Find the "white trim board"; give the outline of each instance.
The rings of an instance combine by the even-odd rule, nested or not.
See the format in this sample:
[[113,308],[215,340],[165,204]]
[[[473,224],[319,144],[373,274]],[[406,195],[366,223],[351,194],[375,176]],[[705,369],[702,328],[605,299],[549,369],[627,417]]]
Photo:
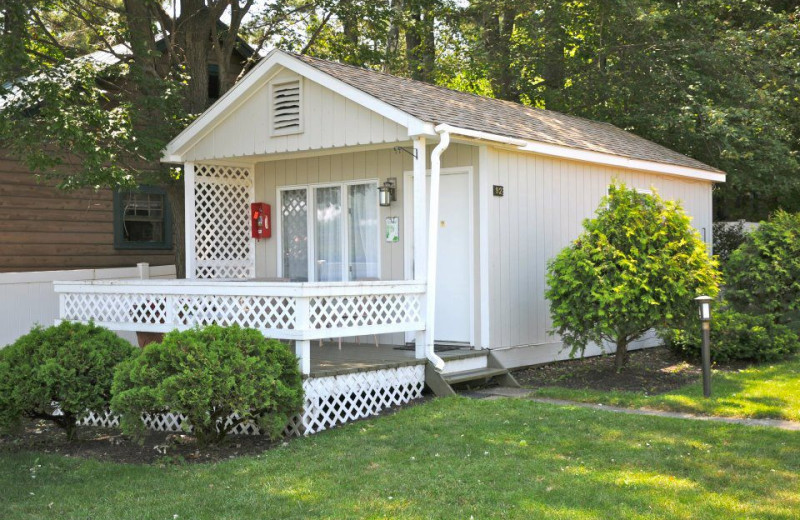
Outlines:
[[[469,345],[476,348],[475,327],[475,305],[476,301],[475,280],[475,260],[474,256],[475,246],[474,231],[475,222],[474,207],[473,203],[475,194],[474,185],[474,168],[469,166],[440,168],[440,175],[461,174],[467,173],[468,185],[468,193],[469,201],[465,202],[469,209],[468,239],[469,257],[469,313]],[[401,228],[405,230],[405,236],[403,242],[404,276],[408,281],[414,277],[413,258],[414,230],[409,224],[410,219],[413,214],[413,170],[405,170],[403,174],[403,193],[412,195],[403,197],[403,220]],[[414,341],[414,333],[406,333],[406,342]],[[430,175],[431,169],[426,169],[426,176]]]

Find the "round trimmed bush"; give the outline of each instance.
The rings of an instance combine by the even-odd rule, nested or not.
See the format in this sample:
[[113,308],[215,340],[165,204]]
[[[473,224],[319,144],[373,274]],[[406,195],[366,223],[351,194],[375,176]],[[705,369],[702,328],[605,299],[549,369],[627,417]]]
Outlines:
[[302,380],[295,356],[286,346],[275,340],[268,340],[257,330],[213,325],[205,328],[169,332],[160,343],[152,343],[143,348],[138,356],[120,365],[114,376],[112,410],[122,414],[122,429],[131,434],[139,434],[144,427],[140,418],[143,413],[153,414],[169,412],[184,414],[200,445],[218,442],[239,424],[252,421],[273,438],[280,433],[292,416],[301,410],[303,399]]
[[[800,341],[794,331],[785,325],[777,324],[772,315],[751,315],[739,312],[731,308],[723,308],[714,314],[711,323],[711,358],[716,362],[725,362],[737,360],[768,362],[784,358],[800,350]],[[681,330],[672,330],[665,338],[667,346],[681,356],[692,359],[700,359],[702,338],[699,324],[696,320]]]
[[[77,422],[90,411],[102,411],[108,408],[111,396],[111,386],[116,365],[122,361],[131,358],[138,349],[107,329],[90,324],[64,322],[59,325],[46,328],[37,327],[0,351],[0,426],[7,428],[17,425],[22,417],[46,419],[64,429],[69,439],[74,439]],[[58,403],[59,415],[55,415],[54,402]]]

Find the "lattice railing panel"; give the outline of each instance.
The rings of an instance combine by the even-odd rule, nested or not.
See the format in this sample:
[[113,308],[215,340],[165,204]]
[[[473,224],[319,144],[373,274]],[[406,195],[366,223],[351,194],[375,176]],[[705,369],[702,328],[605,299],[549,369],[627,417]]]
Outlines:
[[182,295],[174,297],[173,303],[179,325],[193,326],[197,325],[204,326],[212,324],[227,326],[237,324],[243,327],[261,329],[294,329],[296,324],[295,317],[295,299],[285,297],[208,295]]
[[63,293],[62,298],[63,306],[61,315],[62,319],[78,321],[92,321],[100,323],[128,323],[148,325],[155,325],[167,323],[167,296],[151,294],[126,294],[90,293]]
[[422,321],[420,297],[416,294],[381,294],[377,295],[341,296],[319,297],[311,298],[309,315],[311,327],[317,329],[365,327],[411,323]]
[[249,205],[254,199],[254,181],[252,172],[249,168],[198,164],[195,168],[195,227],[195,278],[249,278],[255,276],[255,266],[253,244],[250,236]]
[[348,422],[377,414],[388,408],[406,403],[421,396],[424,385],[424,364],[410,366],[361,372],[327,377],[309,378],[304,381],[305,401],[303,415],[297,417],[287,426],[286,433],[293,435],[312,434]]
[[[305,379],[303,385],[305,396],[303,412],[291,420],[284,433],[296,436],[313,434],[355,420],[378,414],[386,409],[404,404],[421,397],[424,384],[424,364],[354,373],[335,376]],[[156,431],[179,432],[191,429],[183,414],[164,413],[160,414],[143,414],[142,418],[147,428]],[[86,426],[119,427],[119,416],[106,412],[91,412],[79,423]],[[231,433],[237,434],[261,434],[256,424],[249,422],[238,425]],[[229,417],[227,425],[233,419]]]
[[289,330],[296,328],[296,300],[290,297],[247,295],[173,295],[106,293],[65,293],[63,297],[64,305],[61,318],[67,320],[102,323],[123,323],[147,325],[166,325],[181,328],[214,324],[225,326],[237,324],[245,328]]

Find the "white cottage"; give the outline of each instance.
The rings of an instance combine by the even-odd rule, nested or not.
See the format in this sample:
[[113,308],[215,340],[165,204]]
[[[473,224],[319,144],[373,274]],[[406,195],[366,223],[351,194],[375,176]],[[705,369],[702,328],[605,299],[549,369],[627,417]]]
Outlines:
[[[545,262],[579,235],[582,220],[591,216],[614,178],[640,189],[656,189],[665,197],[680,200],[711,247],[712,183],[726,180],[721,171],[607,124],[468,94],[360,68],[275,50],[167,146],[163,161],[185,166],[187,280],[60,282],[61,319],[89,321],[118,330],[162,332],[215,322],[257,328],[267,336],[293,341],[305,379],[306,409],[295,430],[310,433],[418,397],[425,382],[439,394],[451,393],[450,383],[498,376],[513,384],[505,369],[565,357],[558,338],[550,335],[551,322],[545,297]],[[253,239],[252,203],[268,204],[272,210],[260,231],[269,238]]]

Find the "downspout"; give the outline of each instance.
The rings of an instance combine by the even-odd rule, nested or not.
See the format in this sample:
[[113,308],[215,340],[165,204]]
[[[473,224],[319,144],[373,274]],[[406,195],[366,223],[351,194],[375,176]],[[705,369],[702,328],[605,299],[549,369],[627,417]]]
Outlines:
[[440,136],[440,142],[433,150],[431,154],[431,172],[430,203],[428,225],[427,271],[426,304],[426,356],[437,371],[441,372],[444,368],[445,363],[434,351],[434,334],[436,295],[437,259],[439,202],[439,197],[441,162],[440,158],[443,152],[448,148],[450,141],[449,127],[445,125],[438,125],[435,129]]

